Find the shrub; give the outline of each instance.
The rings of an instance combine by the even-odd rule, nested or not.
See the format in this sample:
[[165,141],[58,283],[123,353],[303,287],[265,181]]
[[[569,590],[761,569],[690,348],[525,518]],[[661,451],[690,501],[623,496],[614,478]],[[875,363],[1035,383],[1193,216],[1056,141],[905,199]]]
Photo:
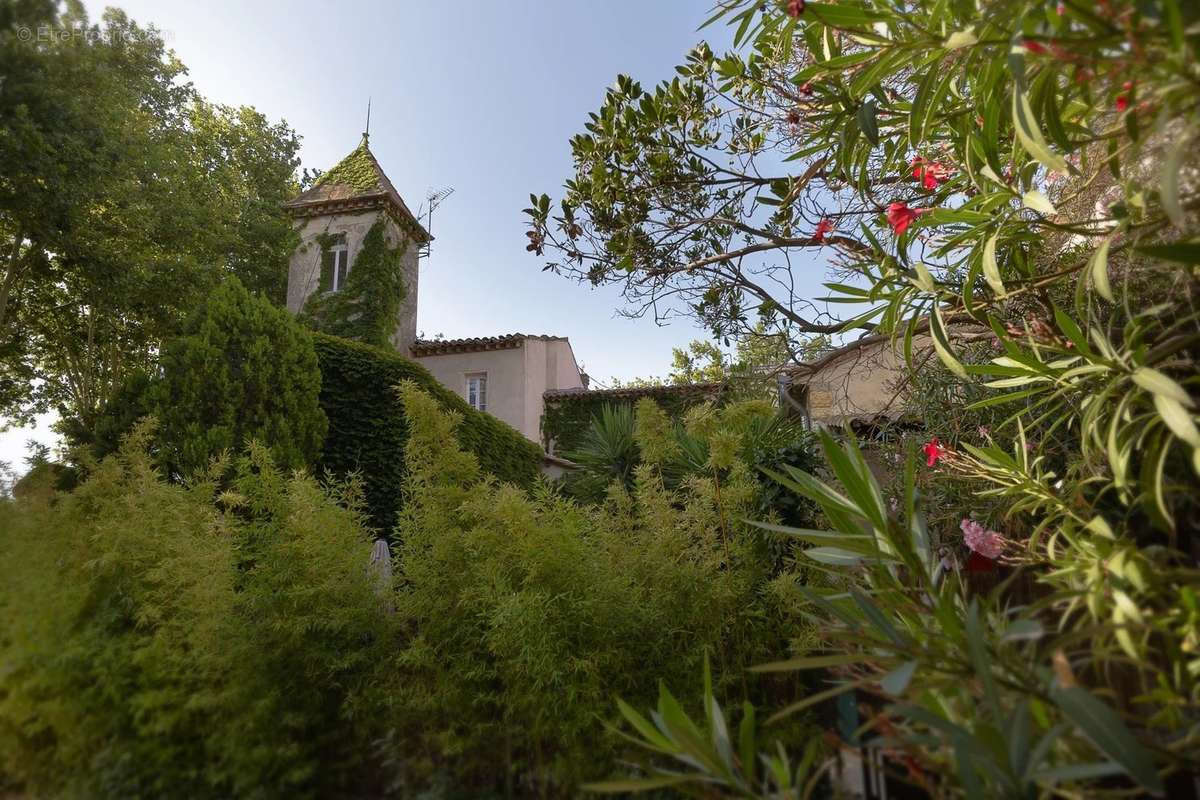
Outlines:
[[635,467],[640,461],[635,438],[635,421],[634,410],[630,405],[606,403],[600,407],[574,449],[562,453],[563,457],[577,465],[578,469],[571,470],[564,476],[564,488],[569,494],[583,500],[595,500],[603,497],[609,486],[615,481],[625,488],[631,488]]
[[255,446],[235,468],[234,488],[214,497],[216,482],[201,479],[187,487],[164,480],[146,451],[152,431],[143,423],[118,453],[100,463],[79,490],[58,496],[54,505],[0,502],[0,561],[6,568],[0,587],[0,660],[5,666],[0,701],[0,774],[29,796],[134,797],[327,796],[362,791],[374,740],[385,734],[382,708],[389,672],[383,655],[393,645],[393,619],[385,610],[378,578],[366,570],[371,544],[346,489],[325,489],[301,474],[284,478],[264,448]]
[[444,408],[455,411],[463,418],[457,434],[464,447],[476,455],[482,468],[500,480],[526,487],[533,485],[539,474],[542,449],[496,417],[471,409],[461,397],[441,385],[425,368],[390,349],[374,347],[323,334],[313,335],[322,377],[320,404],[329,420],[329,430],[318,466],[340,476],[355,472],[361,476],[367,512],[377,530],[390,533],[397,517],[405,471],[403,455],[410,429],[394,387],[408,379],[419,385]]
[[[865,325],[903,349],[910,368],[920,371],[915,405],[932,428],[919,462],[915,445],[896,464],[904,473],[889,497],[853,438],[822,434],[826,471],[782,470],[779,482],[822,507],[830,531],[793,530],[810,562],[832,571],[837,586],[804,592],[824,639],[818,652],[789,662],[793,669],[833,668],[840,680],[808,702],[855,691],[872,697],[862,734],[904,780],[933,797],[1189,796],[1200,773],[1200,634],[1198,497],[1200,458],[1197,208],[1200,204],[1196,8],[1180,2],[892,3],[888,2],[764,3],[742,0],[722,7],[753,52],[718,58],[703,47],[692,55],[683,80],[634,103],[638,89],[624,78],[590,132],[606,140],[623,123],[660,119],[676,98],[736,98],[729,154],[742,172],[769,148],[772,164],[812,160],[806,172],[780,177],[770,235],[799,219],[822,221],[808,245],[835,226],[844,233],[830,300],[859,306],[843,330]],[[688,777],[741,797],[785,789],[777,780],[745,790],[750,763],[726,759]],[[611,213],[613,189],[597,180],[586,186],[610,220],[643,228],[643,217]],[[705,123],[686,122],[710,148],[723,124],[719,104]],[[637,154],[624,150],[615,176],[642,176]],[[595,152],[599,179],[606,151],[589,137],[576,137],[578,153]],[[643,251],[621,251],[633,268],[660,269]],[[675,140],[640,132],[629,148]],[[574,221],[569,201],[562,216],[585,231],[595,219]],[[932,339],[924,354],[912,346],[917,334]],[[548,199],[533,215],[548,220]]]
[[318,456],[328,423],[318,401],[321,379],[310,336],[288,313],[251,294],[233,277],[214,290],[204,305],[186,323],[181,335],[165,344],[160,360],[162,379],[154,389],[154,406],[160,419],[164,460],[173,470],[186,475],[204,469],[214,456],[225,450],[239,449],[253,438],[269,449],[278,466],[287,469],[308,465]]
[[[529,496],[484,474],[473,454],[452,445],[459,419],[409,382],[401,390],[405,412],[413,427],[405,449],[407,468],[397,562],[397,612],[411,636],[399,658],[403,677],[399,706],[410,721],[402,752],[425,759],[408,765],[415,783],[437,770],[455,775],[463,786],[482,793],[520,780],[518,795],[569,796],[580,779],[603,775],[620,749],[617,740],[602,735],[613,692],[650,697],[656,677],[694,685],[706,647],[723,669],[722,695],[762,696],[762,681],[741,681],[741,670],[783,642],[781,621],[766,589],[767,567],[754,536],[738,521],[754,494],[754,480],[742,470],[719,493],[711,480],[695,477],[680,492],[667,491],[652,466],[639,467],[630,493],[615,485],[605,505],[587,509],[544,489]],[[785,697],[791,683],[774,686]]]
[[[652,398],[643,397],[632,407],[625,404],[603,404],[576,449],[563,454],[580,468],[568,473],[563,483],[564,491],[578,499],[591,502],[603,498],[613,480],[628,490],[632,485],[636,466],[644,461],[654,465],[669,488],[678,488],[690,475],[724,475],[736,464],[753,467],[777,467],[785,462],[801,468],[813,464],[810,437],[798,421],[781,415],[768,400],[745,400],[722,403],[696,403],[679,419],[673,419],[669,411]],[[809,507],[792,497],[782,499],[775,483],[765,478],[760,481],[762,492],[758,506],[765,514],[776,510],[791,522],[803,522]]]

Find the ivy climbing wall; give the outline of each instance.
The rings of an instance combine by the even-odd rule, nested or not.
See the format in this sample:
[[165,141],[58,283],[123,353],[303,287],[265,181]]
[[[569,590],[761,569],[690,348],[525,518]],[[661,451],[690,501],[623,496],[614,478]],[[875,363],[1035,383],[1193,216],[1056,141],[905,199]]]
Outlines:
[[[289,264],[288,310],[305,319],[317,329],[376,345],[389,345],[407,356],[416,337],[418,282],[418,247],[383,209],[353,213],[336,213],[302,219],[299,230],[301,241]],[[347,284],[342,292],[328,292],[327,248],[338,237],[344,237],[350,267]]]

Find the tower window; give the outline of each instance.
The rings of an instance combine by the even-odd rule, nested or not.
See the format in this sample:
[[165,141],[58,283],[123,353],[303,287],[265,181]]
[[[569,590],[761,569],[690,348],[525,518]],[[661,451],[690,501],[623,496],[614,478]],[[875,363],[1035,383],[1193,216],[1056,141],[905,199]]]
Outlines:
[[480,411],[487,411],[487,373],[471,373],[466,375],[466,391],[468,404],[473,408]]
[[341,291],[345,286],[348,274],[348,246],[344,240],[332,245],[329,250],[331,263],[331,276],[330,291]]

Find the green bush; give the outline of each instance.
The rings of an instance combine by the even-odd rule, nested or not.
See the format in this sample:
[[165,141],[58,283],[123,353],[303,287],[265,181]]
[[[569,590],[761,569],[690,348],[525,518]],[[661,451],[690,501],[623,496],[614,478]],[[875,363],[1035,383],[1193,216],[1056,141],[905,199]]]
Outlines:
[[386,612],[379,579],[367,570],[371,544],[349,489],[325,489],[300,472],[286,478],[257,445],[235,466],[232,488],[219,494],[215,480],[199,480],[187,486],[165,481],[147,451],[152,431],[143,423],[119,453],[99,463],[83,486],[48,503],[0,502],[0,561],[6,568],[0,587],[0,783],[35,797],[288,797],[356,794],[371,768],[372,742],[385,735],[383,706],[390,672],[384,656],[394,645],[394,617]]
[[277,465],[287,469],[308,465],[318,456],[328,423],[318,401],[321,378],[309,334],[286,312],[251,294],[232,277],[215,289],[204,304],[187,322],[181,335],[165,344],[160,359],[162,379],[154,388],[154,406],[161,423],[160,437],[166,463],[175,471],[186,475],[205,468],[211,459],[222,451],[239,449],[253,438],[269,449]]
[[[621,740],[603,735],[614,691],[642,700],[654,695],[656,678],[695,686],[706,647],[729,681],[717,688],[722,695],[763,696],[762,679],[742,679],[744,669],[784,642],[759,541],[739,519],[752,504],[756,483],[745,469],[722,484],[697,476],[678,492],[667,491],[652,466],[640,467],[630,493],[615,484],[606,504],[585,508],[546,490],[530,496],[485,475],[474,455],[453,445],[457,417],[409,382],[400,393],[413,430],[406,444],[405,500],[399,526],[397,613],[411,636],[401,655],[400,729],[410,738],[399,745],[410,757],[410,780],[417,786],[432,772],[450,772],[464,788],[486,793],[517,781],[520,796],[573,796],[578,780],[603,776],[621,750]],[[773,686],[784,697],[792,683]]]
[[395,387],[404,380],[414,381],[443,407],[459,413],[464,418],[457,435],[464,446],[478,457],[481,467],[498,479],[526,487],[531,486],[539,474],[542,449],[505,423],[488,414],[471,409],[461,397],[441,385],[426,369],[388,348],[380,348],[323,334],[313,335],[322,377],[320,402],[330,424],[319,466],[339,475],[360,473],[369,516],[376,529],[390,533],[397,518],[405,469],[402,456],[409,430]]
[[[872,696],[873,712],[857,734],[891,772],[931,797],[1193,797],[1200,769],[1200,569],[1200,312],[1200,182],[1197,4],[1176,1],[912,3],[864,0],[803,4],[737,0],[720,8],[745,50],[721,57],[698,47],[676,81],[649,93],[622,77],[586,134],[572,140],[580,172],[549,231],[549,197],[536,203],[534,237],[607,227],[607,242],[633,287],[654,286],[675,297],[682,286],[645,280],[667,272],[655,258],[675,251],[645,198],[700,196],[721,166],[664,148],[689,137],[707,153],[724,149],[743,177],[760,178],[745,165],[793,165],[775,173],[771,217],[734,211],[742,252],[770,247],[831,246],[824,234],[838,230],[828,301],[850,307],[838,323],[891,339],[913,372],[910,410],[929,427],[923,449],[864,454],[853,438],[820,433],[827,470],[779,470],[780,483],[820,506],[829,530],[792,529],[810,563],[830,572],[836,585],[804,592],[824,641],[780,668],[834,670],[840,680],[810,702],[849,692]],[[748,783],[756,759],[723,757],[696,766],[695,789],[716,796],[781,797],[790,773]],[[659,754],[695,755],[697,748],[670,735],[671,719],[638,730]],[[745,318],[744,294],[712,282],[712,298],[726,297],[734,324]],[[571,255],[601,284],[605,265],[576,248]],[[740,177],[711,191],[721,201],[747,190]],[[718,264],[742,262],[697,250],[695,264]],[[703,242],[706,230],[672,228],[671,234]],[[645,163],[693,170],[692,175],[641,169]],[[814,231],[798,241],[779,238],[780,231]],[[843,355],[873,340],[847,340]]]

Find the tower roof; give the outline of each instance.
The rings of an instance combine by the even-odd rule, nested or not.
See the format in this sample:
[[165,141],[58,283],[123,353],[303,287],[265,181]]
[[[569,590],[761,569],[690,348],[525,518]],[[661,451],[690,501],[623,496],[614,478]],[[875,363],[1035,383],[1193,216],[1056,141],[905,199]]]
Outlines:
[[383,171],[368,145],[368,138],[365,134],[357,148],[326,172],[308,189],[283,205],[293,216],[302,217],[344,211],[383,207],[390,211],[421,243],[433,239],[413,214]]

